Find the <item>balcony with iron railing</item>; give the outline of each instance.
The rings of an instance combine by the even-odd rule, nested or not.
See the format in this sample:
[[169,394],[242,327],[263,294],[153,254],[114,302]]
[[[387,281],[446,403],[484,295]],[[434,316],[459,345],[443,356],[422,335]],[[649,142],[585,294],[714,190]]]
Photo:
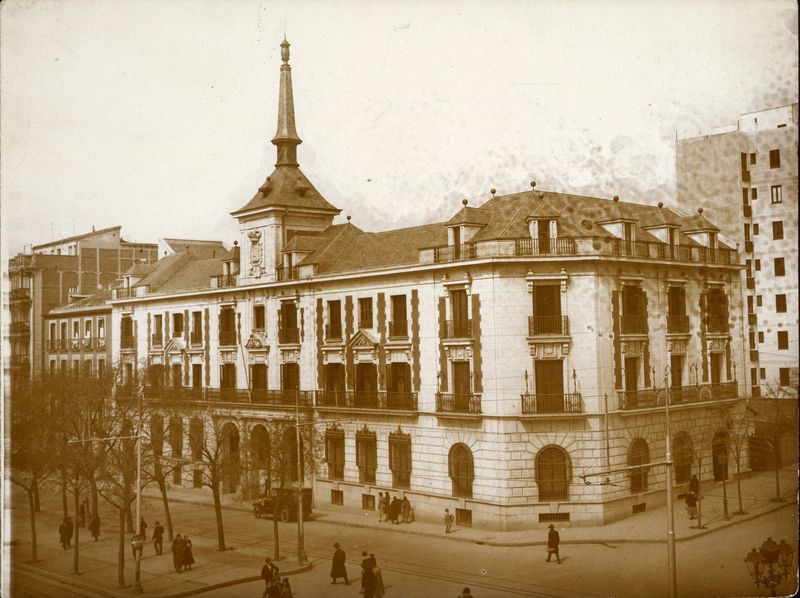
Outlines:
[[569,336],[569,320],[568,316],[554,315],[538,315],[536,316],[529,316],[528,321],[528,332],[529,336]]
[[665,407],[665,403],[668,397],[671,405],[681,405],[721,400],[736,399],[738,394],[737,383],[733,382],[717,383],[710,384],[706,383],[701,384],[654,389],[642,389],[630,391],[618,391],[619,410],[630,410],[661,407]]
[[316,404],[318,408],[371,409],[405,411],[417,411],[417,392],[367,391],[337,390],[327,390],[323,389],[316,392]]
[[106,347],[106,338],[104,337],[98,337],[94,338],[94,348],[97,349],[105,349]]
[[81,341],[81,350],[91,350],[93,346],[93,341],[92,337],[84,337]]
[[712,313],[707,315],[707,329],[709,333],[725,333],[729,332],[728,317],[722,314],[714,314]]
[[407,320],[403,319],[404,320],[391,320],[389,324],[389,338],[408,338],[408,327]]
[[299,344],[299,329],[296,327],[279,327],[278,332],[278,340],[279,344]]
[[582,399],[580,393],[553,394],[533,394],[527,393],[521,395],[522,405],[522,415],[529,415],[566,414],[583,414],[583,408]]
[[216,282],[216,288],[226,288],[233,287],[237,286],[237,275],[229,274],[222,275],[218,275],[214,277]]
[[481,415],[481,395],[473,393],[436,393],[436,412],[442,414],[456,414],[477,415]]
[[577,251],[575,239],[566,237],[566,238],[535,239],[529,238],[515,239],[515,253],[520,256],[533,255],[540,255],[544,256],[557,255],[575,255]]
[[622,334],[647,334],[647,315],[639,314],[630,315],[624,314],[620,316],[620,330]]
[[445,262],[449,262],[461,260],[472,259],[476,257],[475,245],[470,243],[465,244],[435,247],[434,250],[434,262],[438,263]]
[[444,339],[454,340],[455,339],[473,339],[472,324],[472,319],[461,319],[459,320],[447,320],[444,332],[445,334]]
[[689,333],[689,319],[688,315],[682,314],[677,315],[667,315],[667,333],[674,334],[685,334]]
[[280,266],[276,268],[276,273],[277,281],[281,282],[286,281],[296,280],[299,276],[299,271],[297,267]]

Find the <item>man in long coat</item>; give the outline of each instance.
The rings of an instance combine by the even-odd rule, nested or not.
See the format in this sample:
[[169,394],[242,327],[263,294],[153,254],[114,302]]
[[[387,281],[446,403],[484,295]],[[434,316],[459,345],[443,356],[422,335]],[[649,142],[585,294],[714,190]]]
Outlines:
[[346,559],[346,554],[340,547],[340,543],[335,543],[334,546],[335,549],[332,560],[332,565],[330,574],[331,580],[331,584],[335,584],[338,577],[343,577],[345,581],[345,585],[349,584],[345,563]]
[[185,544],[180,534],[176,534],[176,535],[171,547],[173,556],[173,563],[176,572],[182,572]]
[[559,548],[560,538],[559,534],[552,523],[549,527],[547,551],[547,557],[546,561],[550,562],[552,554],[555,554],[558,564],[560,564]]
[[373,556],[368,556],[366,551],[362,551],[362,557],[364,557],[361,564],[362,572],[362,585],[364,598],[374,598],[375,594],[376,578],[375,580],[374,570],[377,564],[376,560]]

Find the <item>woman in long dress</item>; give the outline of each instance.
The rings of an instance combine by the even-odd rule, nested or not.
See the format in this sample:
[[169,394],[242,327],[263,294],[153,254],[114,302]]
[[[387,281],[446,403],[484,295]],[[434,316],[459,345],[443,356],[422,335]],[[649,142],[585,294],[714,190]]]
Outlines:
[[184,549],[183,564],[184,568],[191,569],[191,567],[195,562],[192,551],[192,543],[187,534],[184,537]]
[[173,558],[173,564],[176,572],[181,572],[183,563],[184,553],[184,542],[180,534],[176,534],[171,547]]

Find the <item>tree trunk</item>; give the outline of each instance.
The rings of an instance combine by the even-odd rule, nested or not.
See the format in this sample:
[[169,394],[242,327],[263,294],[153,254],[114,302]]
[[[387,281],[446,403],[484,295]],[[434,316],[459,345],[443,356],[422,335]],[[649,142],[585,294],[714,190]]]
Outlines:
[[273,523],[273,530],[274,552],[273,560],[278,561],[280,560],[280,543],[279,534],[278,517],[278,513],[273,509],[272,521]]
[[38,560],[36,530],[36,509],[35,507],[36,501],[35,497],[36,493],[36,482],[35,479],[30,489],[27,489],[30,513],[31,535],[31,561],[35,564]]
[[91,498],[92,502],[90,512],[86,514],[88,519],[90,522],[92,518],[99,515],[98,509],[99,499],[97,484],[95,479],[92,476],[89,481],[90,483],[90,488]]
[[156,458],[154,466],[154,474],[161,494],[168,537],[169,542],[172,542],[174,538],[173,533],[173,526],[172,522],[166,483],[164,472],[159,460]]
[[127,509],[121,505],[119,512],[118,554],[117,572],[118,578],[118,587],[125,588],[125,573],[124,569],[125,565],[125,514]]
[[79,509],[80,495],[78,482],[76,479],[73,490],[74,504],[74,534],[73,538],[74,542],[73,553],[73,572],[76,576],[80,574],[79,563]]
[[129,503],[125,510],[125,528],[128,533],[134,533],[134,525],[133,521],[131,505]]
[[39,481],[37,476],[33,483],[33,493],[34,507],[36,513],[41,512],[39,490]]
[[62,511],[63,513],[62,520],[65,520],[69,514],[68,509],[67,486],[67,477],[66,470],[62,468],[61,473],[61,493]]
[[742,497],[741,486],[740,456],[741,455],[736,455],[737,482],[738,508],[737,514],[744,514]]
[[213,497],[218,539],[218,550],[222,551],[226,550],[224,535],[222,515],[219,482],[216,478],[212,480],[211,486]]

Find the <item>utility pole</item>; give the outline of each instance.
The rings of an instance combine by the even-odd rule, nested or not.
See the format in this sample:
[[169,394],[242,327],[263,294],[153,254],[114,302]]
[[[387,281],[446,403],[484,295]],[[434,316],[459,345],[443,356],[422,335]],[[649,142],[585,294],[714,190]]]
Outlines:
[[303,565],[306,561],[306,557],[304,549],[303,510],[303,489],[302,466],[301,438],[300,431],[299,402],[299,389],[294,391],[296,395],[296,408],[295,419],[297,462],[298,494],[297,502],[298,508],[297,520],[298,524],[298,534],[297,559],[298,565]]

